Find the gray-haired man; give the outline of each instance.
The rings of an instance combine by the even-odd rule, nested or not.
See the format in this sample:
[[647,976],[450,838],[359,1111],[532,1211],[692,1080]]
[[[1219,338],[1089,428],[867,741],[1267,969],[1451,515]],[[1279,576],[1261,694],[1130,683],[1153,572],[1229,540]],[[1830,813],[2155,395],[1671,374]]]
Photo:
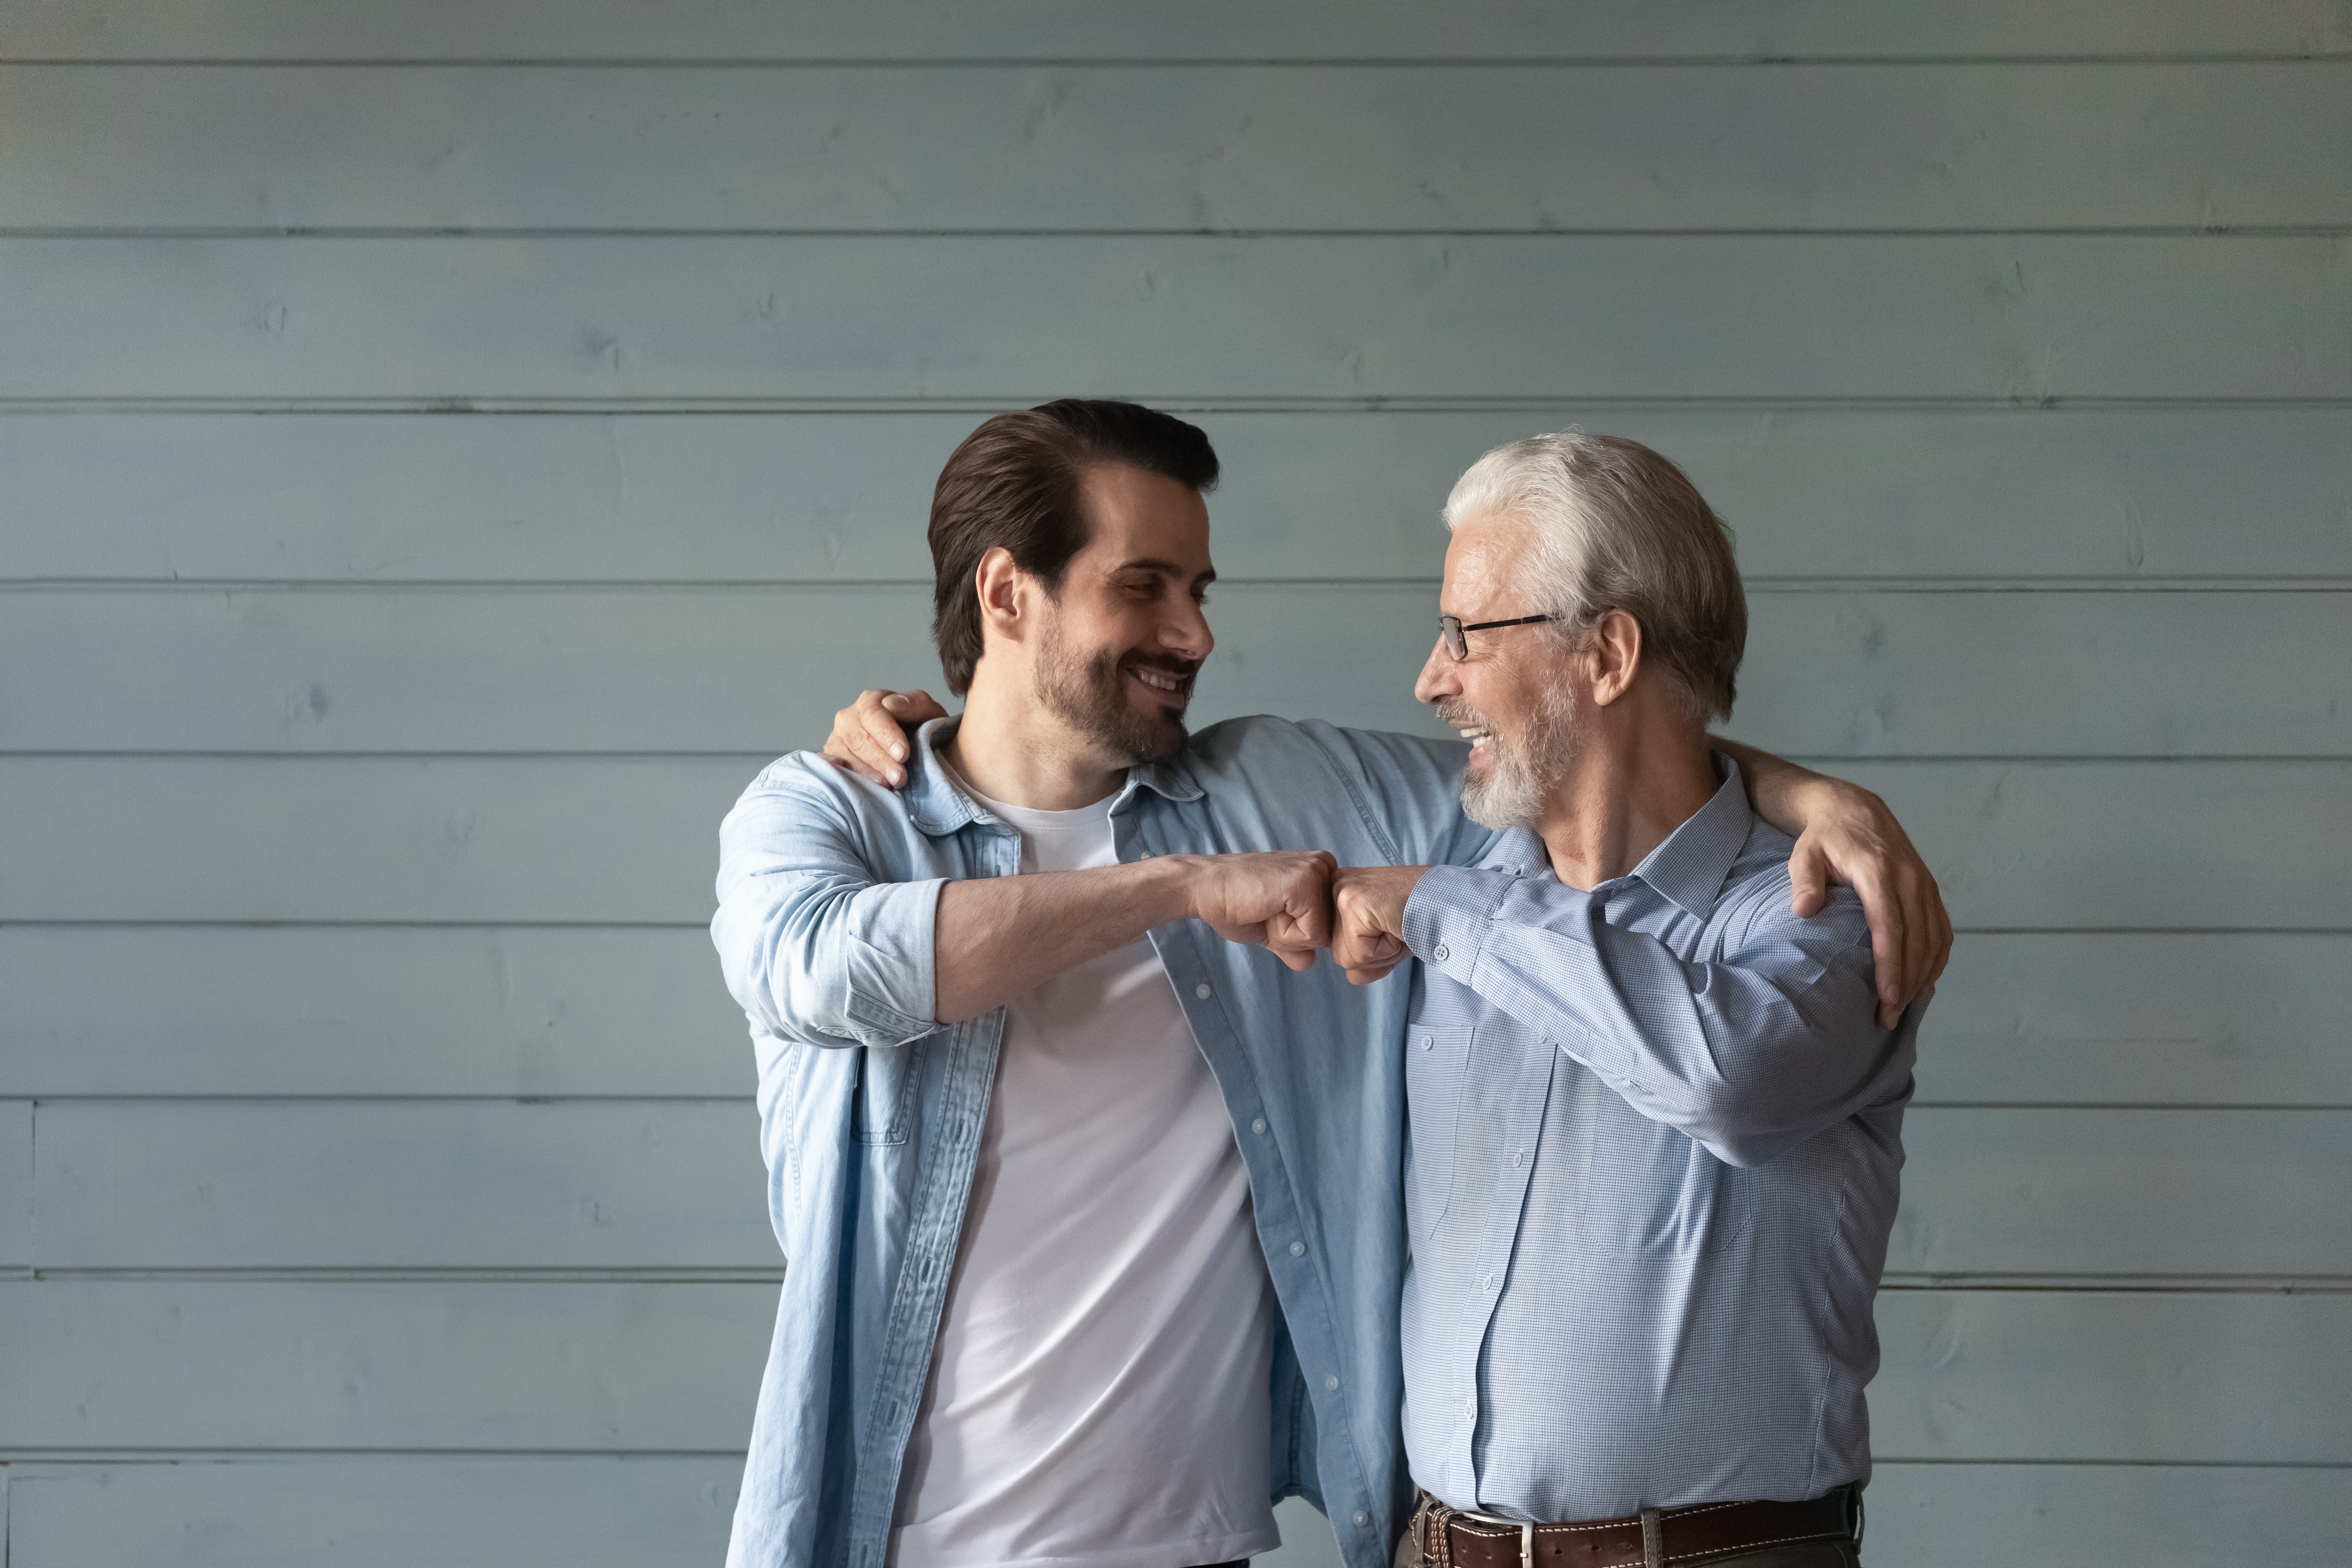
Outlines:
[[1871,1310],[1895,1211],[1919,1006],[1882,1028],[1862,906],[1842,889],[1811,919],[1790,912],[1790,839],[1751,814],[1736,763],[1712,748],[1705,724],[1729,710],[1745,630],[1745,607],[1727,531],[1679,469],[1634,442],[1569,434],[1498,447],[1465,474],[1450,497],[1442,630],[1415,689],[1474,744],[1462,788],[1466,812],[1499,833],[1477,867],[1371,868],[1339,874],[1334,953],[1360,984],[1419,958],[1407,1035],[1409,1266],[1402,1302],[1406,1455],[1423,1498],[1399,1556],[1471,1567],[1737,1563],[1747,1568],[1853,1568],[1869,1457],[1864,1388],[1878,1363]]

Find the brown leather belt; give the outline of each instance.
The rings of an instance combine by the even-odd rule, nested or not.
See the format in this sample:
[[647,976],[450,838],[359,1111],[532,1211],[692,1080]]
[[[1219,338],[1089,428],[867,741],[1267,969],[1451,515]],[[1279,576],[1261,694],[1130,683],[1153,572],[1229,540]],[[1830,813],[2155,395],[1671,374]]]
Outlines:
[[1706,1504],[1596,1521],[1525,1525],[1454,1510],[1424,1492],[1413,1517],[1412,1532],[1430,1568],[1691,1568],[1762,1548],[1822,1540],[1853,1540],[1848,1489],[1803,1502],[1755,1501]]

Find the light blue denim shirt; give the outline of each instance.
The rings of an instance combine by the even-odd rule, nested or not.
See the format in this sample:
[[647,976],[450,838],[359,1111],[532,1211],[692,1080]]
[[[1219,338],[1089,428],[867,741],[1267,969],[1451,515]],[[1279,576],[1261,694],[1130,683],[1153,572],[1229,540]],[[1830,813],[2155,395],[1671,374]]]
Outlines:
[[1720,790],[1627,875],[1580,892],[1552,876],[1541,841],[1523,830],[1499,836],[1476,868],[1435,868],[1414,889],[1402,923],[1421,970],[1408,1038],[1410,1273],[1403,1299],[1407,1441],[1414,1479],[1453,1506],[1538,1521],[1591,1520],[1717,1501],[1807,1499],[1869,1475],[1865,1384],[1878,1364],[1872,1308],[1895,1207],[1918,1005],[1892,1032],[1877,1027],[1869,933],[1859,901],[1843,888],[1811,920],[1790,912],[1789,838],[1754,818],[1728,759]]
[[[903,795],[878,788],[801,752],[763,771],[724,821],[713,936],[730,988],[749,1016],[756,1053],[772,1218],[789,1264],[729,1552],[732,1568],[879,1568],[961,1233],[1000,1046],[1002,1010],[950,1026],[935,1023],[933,918],[943,881],[1016,873],[1020,837],[954,788],[932,752],[954,720],[921,731]],[[1233,945],[1188,921],[1150,933],[1227,1103],[1250,1179],[1255,1219],[1284,1320],[1274,1358],[1270,1495],[1303,1491],[1330,1516],[1349,1568],[1386,1568],[1409,1497],[1398,1419],[1402,1393],[1396,1308],[1403,1273],[1402,1051],[1411,984],[1404,975],[1357,989],[1328,962],[1295,975],[1262,949]],[[1473,863],[1490,838],[1459,814],[1460,744],[1254,717],[1204,730],[1175,762],[1134,769],[1111,807],[1118,857],[1322,847],[1346,864]]]

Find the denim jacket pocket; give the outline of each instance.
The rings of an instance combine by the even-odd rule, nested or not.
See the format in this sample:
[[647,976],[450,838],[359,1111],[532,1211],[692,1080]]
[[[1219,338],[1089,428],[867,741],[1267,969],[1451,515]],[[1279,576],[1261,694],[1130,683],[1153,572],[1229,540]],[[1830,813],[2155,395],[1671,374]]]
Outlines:
[[1473,1031],[1469,1026],[1439,1027],[1417,1024],[1407,1032],[1405,1069],[1410,1135],[1408,1160],[1412,1173],[1405,1190],[1409,1235],[1418,1240],[1432,1235],[1448,1209],[1455,1155],[1456,1132]]
[[1616,1094],[1601,1094],[1587,1173],[1581,1228],[1585,1242],[1613,1256],[1631,1258],[1687,1257],[1718,1251],[1731,1244],[1747,1226],[1752,1208],[1752,1173],[1724,1163],[1680,1131],[1646,1117]]
[[914,1121],[924,1062],[929,1044],[929,1037],[891,1047],[860,1047],[859,1081],[852,1101],[852,1129],[861,1143],[887,1145],[906,1143]]

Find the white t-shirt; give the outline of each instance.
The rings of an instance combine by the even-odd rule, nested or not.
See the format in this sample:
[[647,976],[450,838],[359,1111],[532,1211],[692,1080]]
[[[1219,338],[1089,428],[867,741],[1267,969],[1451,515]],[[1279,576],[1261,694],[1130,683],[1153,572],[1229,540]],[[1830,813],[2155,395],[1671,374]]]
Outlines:
[[[990,1568],[1007,1563],[1095,1568],[1171,1568],[1237,1559],[1277,1546],[1266,1472],[1273,1290],[1254,1228],[1247,1177],[1223,1100],[1150,941],[1140,940],[1068,971],[1008,1004],[997,1078],[925,1398],[908,1445],[890,1544],[894,1568]],[[1074,812],[1038,812],[992,802],[964,787],[985,809],[1024,834],[1024,873],[1115,865],[1109,799]]]

